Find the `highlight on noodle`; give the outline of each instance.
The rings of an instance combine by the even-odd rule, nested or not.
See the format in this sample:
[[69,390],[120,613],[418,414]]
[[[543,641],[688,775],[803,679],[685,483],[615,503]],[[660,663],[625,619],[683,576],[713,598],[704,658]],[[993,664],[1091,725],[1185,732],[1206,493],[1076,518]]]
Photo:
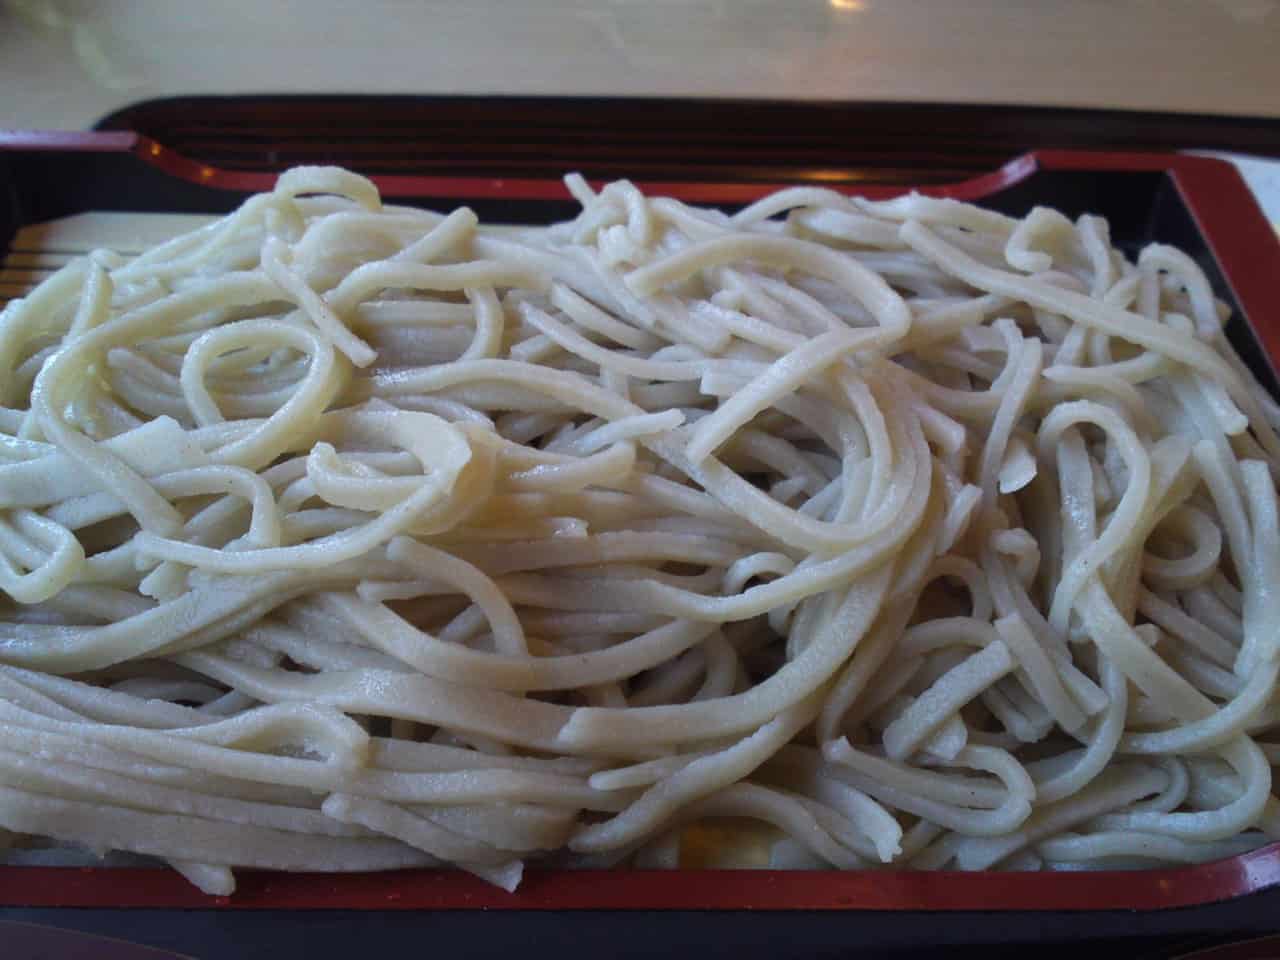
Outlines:
[[1131,260],[1111,246],[1105,220],[1036,208],[1024,220],[921,194],[874,202],[813,188],[785,189],[733,215],[567,177],[581,215],[548,228],[484,228],[467,208],[445,216],[383,204],[371,182],[338,168],[297,168],[223,220],[129,260],[101,250],[64,268],[0,315],[0,842],[14,863],[49,845],[160,858],[208,893],[233,891],[232,867],[353,872],[451,864],[513,890],[526,863],[573,867],[733,864],[780,868],[1069,869],[1205,862],[1280,838],[1280,808],[1272,792],[1280,616],[1279,411],[1224,339],[1225,309],[1188,255],[1154,244]]

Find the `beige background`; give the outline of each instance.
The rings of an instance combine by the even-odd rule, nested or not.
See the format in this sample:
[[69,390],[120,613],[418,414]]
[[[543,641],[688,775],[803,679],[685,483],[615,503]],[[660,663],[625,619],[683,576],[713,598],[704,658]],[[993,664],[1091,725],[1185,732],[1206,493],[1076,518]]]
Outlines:
[[155,0],[0,0],[0,127],[78,128],[135,99],[175,94],[318,91],[335,92],[629,94],[835,98],[1062,104],[1280,116],[1280,0],[608,0],[471,0],[467,2],[360,2],[356,0],[212,0],[202,3]]

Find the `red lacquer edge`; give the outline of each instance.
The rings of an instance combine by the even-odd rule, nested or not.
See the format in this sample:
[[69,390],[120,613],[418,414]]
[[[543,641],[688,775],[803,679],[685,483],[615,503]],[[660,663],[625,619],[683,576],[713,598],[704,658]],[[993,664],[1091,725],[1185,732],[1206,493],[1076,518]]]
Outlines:
[[[149,138],[128,132],[0,131],[0,151],[46,151],[132,153],[163,172],[185,180],[218,189],[258,193],[273,188],[276,173],[219,169],[188,158]],[[549,178],[490,178],[398,175],[371,175],[385,197],[413,196],[452,199],[568,200],[571,196],[561,181]],[[659,194],[690,202],[735,204],[747,203],[795,183],[769,182],[734,183],[687,181],[637,181],[646,193]],[[963,199],[976,199],[1023,178],[1036,168],[1035,155],[1027,154],[991,173],[954,184],[926,187],[920,192]],[[812,180],[805,183],[876,198],[894,196],[905,192],[900,188],[871,184],[861,186]],[[599,188],[603,180],[592,183]]]
[[1173,169],[1173,178],[1201,233],[1206,239],[1235,297],[1268,358],[1273,372],[1280,373],[1280,245],[1276,230],[1255,201],[1238,170],[1227,161],[1186,157]]
[[237,871],[237,892],[230,898],[206,897],[168,870],[137,868],[96,869],[28,867],[0,868],[0,905],[60,907],[417,910],[423,909],[608,910],[686,909],[691,910],[1047,911],[1148,910],[1200,905],[1252,892],[1280,882],[1280,857],[1273,846],[1214,863],[1153,871],[1056,873],[973,873],[893,871],[529,871],[517,892],[510,894],[467,874],[441,871],[406,871],[356,875],[301,874]]
[[[532,910],[603,909],[966,911],[1060,911],[1143,910],[1198,906],[1280,885],[1280,843],[1211,864],[1137,872],[1035,873],[971,873],[891,871],[615,871],[611,872],[529,871],[518,892],[510,894],[461,872],[412,871],[358,875],[238,872],[238,889],[232,898],[207,897],[166,870],[123,868],[0,867],[0,906],[275,909],[509,909]],[[971,201],[1015,184],[1037,170],[1164,170],[1170,174],[1275,367],[1280,365],[1280,245],[1236,169],[1225,161],[1169,154],[1043,151],[1022,155],[994,172],[954,184],[926,187],[921,192]],[[0,151],[130,152],[171,175],[219,189],[260,192],[273,186],[274,174],[216,169],[182,156],[149,139],[130,133],[0,132]],[[563,185],[556,180],[386,176],[372,177],[386,196],[559,200],[569,197]],[[791,183],[642,182],[642,189],[699,203],[745,203]],[[902,194],[901,187],[831,185],[842,191],[876,198]]]

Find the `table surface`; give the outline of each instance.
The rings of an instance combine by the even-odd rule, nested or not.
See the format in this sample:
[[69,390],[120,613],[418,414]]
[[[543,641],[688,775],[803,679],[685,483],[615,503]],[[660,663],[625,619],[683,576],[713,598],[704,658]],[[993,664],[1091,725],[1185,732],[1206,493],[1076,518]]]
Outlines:
[[82,128],[125,103],[168,95],[313,92],[650,95],[1068,105],[1280,117],[1280,0],[707,0],[564,0],[350,3],[339,0],[222,0],[197,6],[157,0],[0,0],[0,127]]

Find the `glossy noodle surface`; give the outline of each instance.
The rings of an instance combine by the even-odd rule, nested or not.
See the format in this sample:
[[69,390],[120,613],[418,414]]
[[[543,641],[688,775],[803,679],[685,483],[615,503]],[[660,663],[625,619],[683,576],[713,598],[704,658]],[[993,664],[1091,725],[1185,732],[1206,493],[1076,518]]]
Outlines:
[[1280,413],[1223,337],[1227,311],[1186,254],[1155,244],[1130,259],[1112,247],[1105,220],[1038,208],[1022,219],[916,194],[877,203],[810,188],[781,191],[732,216],[568,176],[581,215],[553,227],[492,229],[464,208],[445,216],[383,204],[371,182],[338,168],[296,168],[228,217],[130,258],[103,249],[72,262],[0,314],[0,848],[16,863],[49,846],[159,857],[208,893],[231,893],[234,867],[353,872],[449,863],[513,890],[525,865],[1074,870],[1212,861],[1280,837],[1270,764],[1279,756],[1280,536],[1276,490]]

